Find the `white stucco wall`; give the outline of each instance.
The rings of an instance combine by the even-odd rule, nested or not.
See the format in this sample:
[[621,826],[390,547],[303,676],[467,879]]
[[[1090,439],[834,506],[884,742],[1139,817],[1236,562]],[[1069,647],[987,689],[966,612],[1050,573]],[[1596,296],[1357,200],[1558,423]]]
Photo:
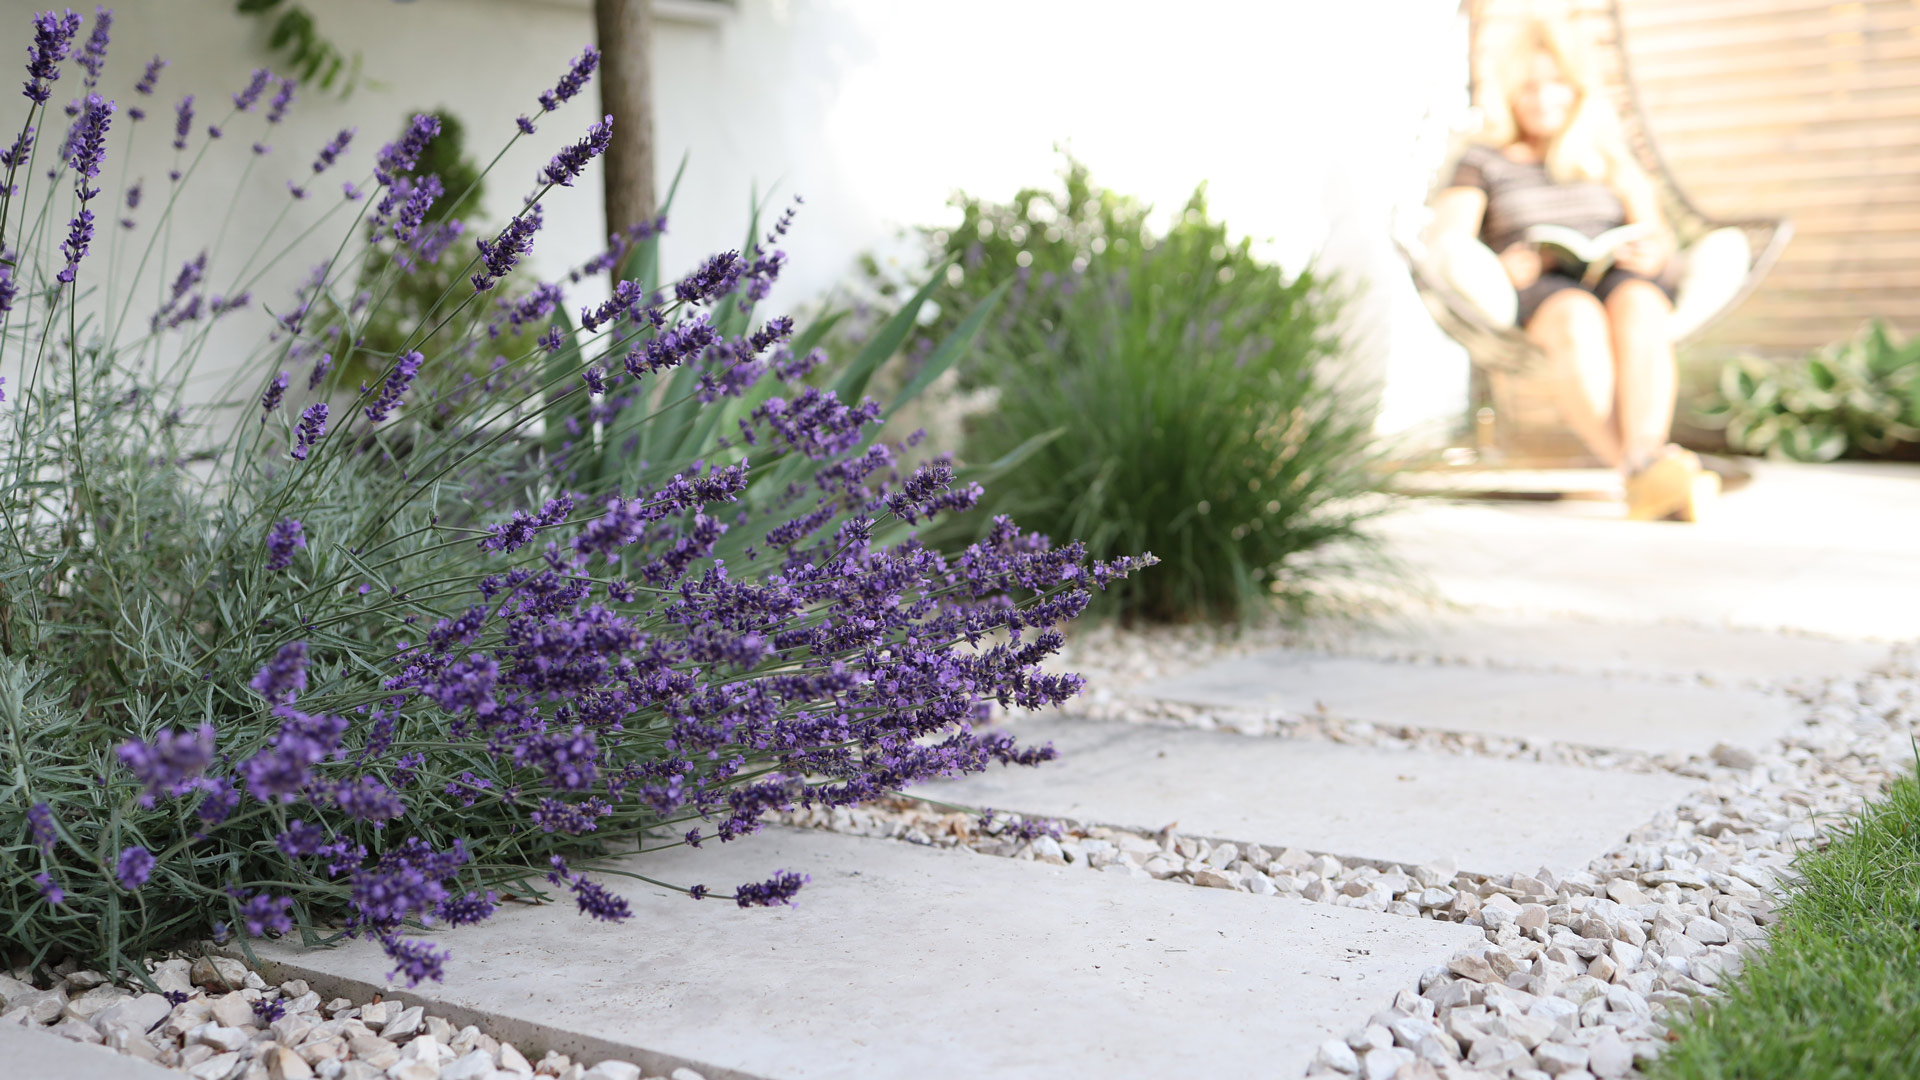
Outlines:
[[[656,31],[656,138],[663,186],[683,152],[689,161],[665,248],[669,268],[741,241],[751,191],[804,195],[808,204],[790,239],[784,302],[801,305],[842,281],[859,251],[890,248],[902,226],[939,221],[954,188],[996,197],[1047,178],[1058,165],[1055,145],[1070,145],[1103,183],[1172,210],[1204,179],[1214,211],[1288,267],[1312,260],[1363,287],[1351,313],[1361,368],[1386,379],[1382,426],[1393,431],[1459,416],[1464,402],[1465,359],[1422,312],[1388,236],[1395,205],[1418,201],[1431,167],[1417,141],[1458,104],[1462,46],[1451,0],[1196,0],[1187,4],[1117,0],[740,0],[710,19],[687,19],[700,0],[668,0]],[[305,170],[314,150],[343,124],[362,128],[353,177],[409,109],[445,103],[467,121],[474,149],[488,148],[592,36],[589,0],[308,0],[328,36],[363,55],[372,82],[344,102],[311,91],[244,184],[202,182],[175,222],[175,263],[186,235],[211,235],[226,218],[243,240],[285,201],[284,179]],[[142,59],[156,52],[172,59],[131,166],[154,198],[172,157],[162,132],[179,93],[199,93],[203,118],[268,57],[262,26],[233,14],[231,0],[121,0],[107,91],[125,101]],[[550,273],[589,255],[601,242],[597,177],[551,204],[533,265]],[[596,101],[580,99],[503,160],[487,201],[503,217],[546,157],[590,122]],[[255,287],[263,299],[285,296],[329,247],[316,238]],[[27,17],[39,4],[0,0],[0,55],[20,57]],[[235,126],[229,150],[253,139],[258,116]],[[336,181],[310,207],[337,198]]]

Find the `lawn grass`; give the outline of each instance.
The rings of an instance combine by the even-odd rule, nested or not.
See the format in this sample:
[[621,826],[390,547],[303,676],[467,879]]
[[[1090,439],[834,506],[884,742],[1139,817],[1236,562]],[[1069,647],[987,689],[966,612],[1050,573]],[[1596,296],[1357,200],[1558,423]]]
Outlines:
[[1649,1072],[1658,1080],[1764,1080],[1768,1078],[1818,1078],[1822,1080],[1910,1080],[1920,1076],[1920,782],[1905,778],[1824,850],[1803,855],[1794,865],[1801,878],[1794,886],[1766,953],[1755,953],[1724,999],[1678,1032],[1680,1039]]

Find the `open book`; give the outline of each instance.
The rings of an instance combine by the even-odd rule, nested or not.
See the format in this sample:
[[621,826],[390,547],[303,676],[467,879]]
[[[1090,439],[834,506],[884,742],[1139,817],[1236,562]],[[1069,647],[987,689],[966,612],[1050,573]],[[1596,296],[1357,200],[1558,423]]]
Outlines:
[[1523,233],[1523,239],[1540,246],[1544,255],[1548,255],[1565,272],[1578,275],[1585,286],[1592,287],[1612,267],[1622,247],[1651,233],[1652,226],[1645,223],[1631,223],[1609,229],[1592,238],[1567,226],[1544,224],[1531,226]]

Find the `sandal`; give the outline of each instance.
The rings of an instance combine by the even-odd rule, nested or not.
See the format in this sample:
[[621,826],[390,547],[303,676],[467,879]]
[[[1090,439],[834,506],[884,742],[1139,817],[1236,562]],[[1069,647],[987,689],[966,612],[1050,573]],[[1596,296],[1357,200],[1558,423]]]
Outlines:
[[1635,521],[1652,521],[1670,518],[1686,522],[1697,522],[1710,511],[1721,490],[1721,480],[1717,474],[1702,467],[1697,455],[1676,446],[1670,446],[1658,459],[1626,479],[1627,519]]

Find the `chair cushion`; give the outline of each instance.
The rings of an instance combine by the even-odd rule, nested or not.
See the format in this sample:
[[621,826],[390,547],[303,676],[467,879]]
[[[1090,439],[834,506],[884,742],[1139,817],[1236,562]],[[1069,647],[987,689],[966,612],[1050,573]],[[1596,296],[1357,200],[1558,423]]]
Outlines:
[[1496,326],[1509,327],[1514,325],[1517,315],[1517,294],[1498,256],[1488,247],[1475,238],[1456,234],[1439,238],[1429,245],[1427,260],[1429,270],[1462,298],[1473,305]]
[[1722,310],[1740,290],[1751,267],[1751,249],[1745,233],[1737,227],[1723,227],[1707,233],[1685,250],[1683,267],[1670,326],[1673,340],[1680,341],[1697,331]]

